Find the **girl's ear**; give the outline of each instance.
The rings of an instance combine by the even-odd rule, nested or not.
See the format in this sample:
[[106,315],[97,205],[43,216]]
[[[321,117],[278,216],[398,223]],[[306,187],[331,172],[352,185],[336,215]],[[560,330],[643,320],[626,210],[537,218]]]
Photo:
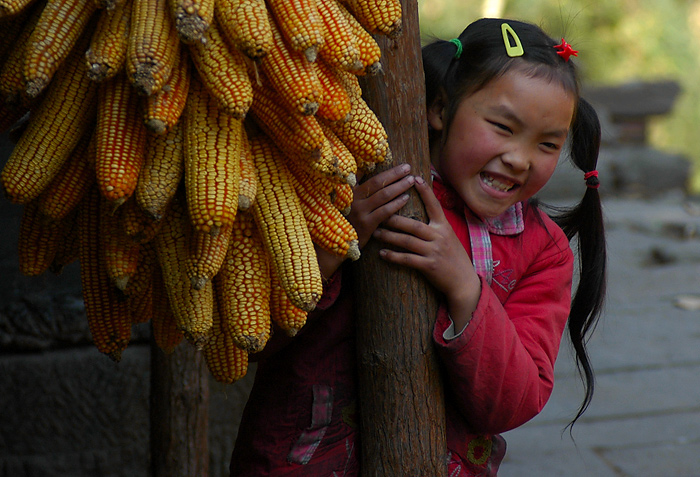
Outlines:
[[427,114],[428,123],[431,129],[437,131],[441,131],[445,125],[444,116],[446,105],[444,99],[445,95],[443,90],[441,93],[437,95],[433,102],[428,109]]

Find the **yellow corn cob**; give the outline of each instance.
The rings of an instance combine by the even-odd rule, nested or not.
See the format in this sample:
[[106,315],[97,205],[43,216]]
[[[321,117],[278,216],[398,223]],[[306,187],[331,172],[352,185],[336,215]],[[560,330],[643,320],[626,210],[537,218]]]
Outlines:
[[240,176],[241,136],[242,122],[218,109],[215,99],[209,95],[199,80],[192,78],[190,93],[185,111],[184,136],[185,184],[190,218],[195,228],[204,232],[215,234],[223,227],[233,224],[237,210]]
[[216,308],[214,310],[214,323],[212,336],[205,345],[203,351],[208,368],[216,381],[228,384],[235,382],[247,374],[248,364],[248,352],[241,349],[235,345],[233,339],[230,334],[225,328],[220,314]]
[[108,10],[113,10],[119,7],[125,0],[94,0],[96,6],[100,9]]
[[56,71],[68,55],[83,32],[96,8],[92,0],[48,0],[39,20],[30,37],[26,51],[23,72],[26,83],[26,92],[29,97],[36,97],[48,84]]
[[311,62],[301,54],[288,47],[274,21],[270,20],[274,41],[268,53],[260,61],[260,66],[272,85],[278,92],[282,100],[288,104],[292,110],[304,115],[311,115],[315,114],[323,100],[323,91]]
[[0,0],[0,18],[10,17],[19,13],[23,11],[31,4],[33,0]]
[[181,41],[188,44],[205,41],[204,34],[213,21],[214,15],[214,0],[170,0],[173,18],[175,19],[175,26]]
[[292,303],[303,310],[310,311],[315,307],[323,292],[321,277],[312,241],[304,219],[299,200],[292,186],[289,172],[284,163],[284,156],[266,136],[261,135],[251,139],[251,146],[260,184],[260,190],[253,208],[255,220],[268,253],[272,258],[282,284]]
[[245,133],[245,129],[242,129],[242,147],[241,160],[241,176],[239,189],[238,208],[239,211],[246,211],[251,207],[257,194],[258,184],[257,175],[251,153],[249,142]]
[[71,153],[71,157],[66,161],[50,184],[39,198],[39,207],[42,214],[54,220],[60,220],[75,208],[80,202],[89,188],[95,183],[94,169],[88,161],[87,155],[94,152],[94,142],[91,146],[93,134],[89,133],[84,135],[76,147]]
[[350,212],[351,207],[353,200],[353,192],[352,187],[348,184],[336,184],[330,194],[330,199],[333,204],[343,215],[347,216]]
[[126,0],[119,3],[117,7],[111,10],[102,9],[88,50],[85,54],[88,71],[88,75],[91,80],[99,82],[113,77],[123,68],[126,58],[132,8],[132,0]]
[[18,245],[19,268],[21,273],[27,276],[37,276],[43,274],[50,266],[61,241],[64,225],[62,221],[49,220],[41,215],[38,200],[25,204],[20,225]]
[[320,118],[330,121],[338,121],[348,119],[352,107],[349,95],[343,83],[338,77],[330,66],[323,61],[318,61],[313,64],[318,78],[323,89],[323,100],[316,114]]
[[362,69],[363,65],[360,59],[360,53],[357,43],[357,39],[355,34],[347,19],[344,17],[336,0],[317,0],[319,14],[321,18],[322,33],[324,38],[323,46],[319,52],[320,57],[330,65],[334,67],[350,71],[357,71]]
[[132,12],[126,62],[126,68],[129,79],[141,94],[148,95],[156,93],[161,89],[171,74],[172,69],[177,62],[180,46],[179,41],[166,0],[133,0]]
[[263,80],[260,84],[253,82],[254,95],[251,109],[258,125],[272,138],[280,149],[307,159],[320,159],[325,137],[315,117],[292,114],[282,105],[279,95],[273,91],[268,82]]
[[121,225],[118,214],[112,214],[111,204],[102,200],[99,220],[100,228],[100,249],[102,253],[102,262],[112,283],[120,290],[124,290],[131,276],[135,273],[139,259],[139,244],[132,241],[127,237]]
[[229,42],[246,55],[253,59],[258,59],[264,56],[272,46],[273,38],[266,5],[264,0],[216,0],[215,5],[215,16],[220,27],[223,35]]
[[12,49],[16,48],[18,38],[22,31],[25,27],[28,19],[34,10],[44,8],[41,1],[32,2],[30,9],[22,7],[18,13],[7,15],[3,14],[3,5],[7,5],[6,0],[0,0],[0,64],[10,54]]
[[182,177],[184,168],[182,123],[179,123],[163,135],[148,133],[147,138],[144,165],[139,176],[135,195],[137,203],[140,208],[156,220],[160,220],[176,191]]
[[186,263],[189,252],[189,244],[191,233],[191,225],[185,209],[184,198],[176,196],[173,200],[159,232],[154,239],[158,258],[170,305],[175,317],[177,328],[182,331],[187,339],[197,347],[201,349],[211,333],[213,308],[214,304],[213,287],[209,281],[201,290],[197,290],[192,287],[186,271]]
[[220,270],[214,279],[215,292],[218,300],[219,310],[224,327],[229,333],[237,346],[249,352],[257,352],[262,350],[270,337],[271,325],[269,304],[270,292],[269,261],[251,213],[240,213],[234,223],[231,243]]
[[66,266],[79,259],[79,238],[77,222],[78,214],[78,207],[69,214],[61,220],[64,224],[64,230],[62,234],[62,239],[59,244],[49,269],[54,274],[60,274]]
[[[157,266],[157,257],[154,242],[149,242],[142,245],[139,250],[139,261],[135,271],[128,281],[126,286],[123,291],[124,295],[131,303],[132,307],[143,296],[148,293],[149,289],[155,280],[161,278],[154,276]],[[160,273],[159,267],[157,272]]]
[[[286,41],[294,51],[304,54],[308,61],[315,61],[318,50],[323,46],[323,39],[321,21],[316,3],[317,0],[267,0],[268,7]],[[275,39],[275,44],[279,40]]]
[[82,290],[86,313],[94,344],[100,352],[107,354],[113,361],[119,361],[123,350],[127,348],[131,335],[131,321],[127,302],[119,298],[116,290],[111,283],[103,263],[99,237],[100,223],[100,199],[99,193],[94,187],[88,193],[81,204],[79,215],[80,258]]
[[170,304],[160,268],[156,263],[152,285],[153,303],[152,328],[153,337],[155,342],[159,348],[168,354],[172,353],[176,347],[180,344],[183,338],[183,332],[179,330],[172,310]]
[[344,144],[333,131],[333,130],[323,123],[320,123],[322,129],[331,146],[332,152],[337,159],[337,164],[338,174],[343,182],[347,183],[352,186],[356,185],[357,164],[355,159],[352,154]]
[[139,300],[128,300],[128,306],[132,324],[146,323],[150,321],[154,313],[153,306],[153,295],[152,291],[153,285],[149,281],[147,290]]
[[100,192],[115,208],[124,203],[134,192],[145,157],[146,130],[139,111],[139,98],[124,75],[118,75],[108,81],[100,84],[98,99],[98,109],[96,129],[96,175]]
[[37,197],[50,182],[70,155],[80,139],[94,125],[96,86],[85,75],[83,55],[87,42],[81,41],[57,74],[41,103],[33,113],[26,130],[22,135],[10,156],[2,172],[1,179],[8,197],[14,202],[25,203]]
[[[8,43],[4,61],[0,70],[0,96],[3,97],[5,102],[13,105],[24,104],[28,104],[30,99],[26,93],[25,82],[23,72],[23,67],[27,50],[28,50],[30,37],[36,26],[43,10],[43,4],[39,4],[28,9],[32,13],[25,19],[18,19],[17,24],[22,26],[21,30],[15,33],[18,35],[12,39],[12,44]],[[19,20],[23,20],[22,24]]]
[[270,267],[271,290],[270,299],[270,312],[272,322],[289,336],[294,337],[305,324],[308,316],[307,312],[297,307],[292,303],[284,290],[274,267]]
[[341,13],[348,23],[356,39],[356,45],[359,51],[359,58],[362,65],[362,70],[352,72],[356,74],[367,74],[374,75],[382,72],[381,59],[381,51],[379,46],[372,36],[357,20],[347,9],[345,6],[336,2]]
[[232,237],[233,225],[225,225],[216,236],[197,230],[193,230],[187,262],[187,274],[191,281],[192,287],[198,290],[202,288],[219,272],[230,244]]
[[251,82],[248,75],[244,56],[237,50],[228,46],[221,35],[217,24],[214,22],[204,35],[205,41],[196,43],[190,46],[191,56],[204,84],[211,95],[219,101],[219,109],[239,119],[244,119],[253,99],[253,92]]
[[401,0],[342,0],[348,7],[363,26],[371,33],[379,33],[392,36],[400,34],[402,24],[401,19],[402,13]]
[[129,240],[138,244],[143,244],[151,241],[158,232],[161,222],[155,219],[140,208],[133,196],[125,202],[125,204],[115,213],[120,215],[121,226]]
[[157,134],[163,134],[168,130],[174,127],[180,118],[185,106],[189,88],[190,74],[190,64],[189,53],[183,48],[168,80],[159,92],[146,97],[144,112],[144,120],[147,128]]

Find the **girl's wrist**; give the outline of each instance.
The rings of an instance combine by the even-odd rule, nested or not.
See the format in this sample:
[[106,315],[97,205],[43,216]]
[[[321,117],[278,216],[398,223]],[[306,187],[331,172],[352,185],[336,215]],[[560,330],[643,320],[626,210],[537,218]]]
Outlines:
[[461,286],[458,293],[446,294],[448,312],[455,325],[455,330],[460,330],[464,328],[472,318],[472,314],[476,309],[481,293],[481,281],[475,273],[475,278],[469,281],[465,284]]

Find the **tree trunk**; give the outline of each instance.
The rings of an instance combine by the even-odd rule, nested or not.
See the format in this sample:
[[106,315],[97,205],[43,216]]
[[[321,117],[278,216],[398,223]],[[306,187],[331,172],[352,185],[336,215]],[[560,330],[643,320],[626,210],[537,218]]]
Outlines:
[[208,409],[209,397],[208,372],[203,354],[186,342],[181,343],[171,355],[167,355],[152,342],[151,347],[151,408],[150,415],[151,437],[151,467],[153,477],[206,477],[209,472],[208,429]]
[[[383,262],[378,256],[379,244],[372,239],[363,250],[363,258],[353,266],[356,292],[362,299],[356,300],[362,444],[362,472],[364,476],[446,476],[444,398],[440,376],[431,336],[437,309],[435,292],[419,273]],[[430,179],[424,82],[416,1],[403,0],[403,32],[396,38],[376,37],[382,49],[383,75],[365,79],[362,84],[365,98],[386,128],[395,164],[403,162],[412,163],[412,173]],[[412,192],[412,198],[400,213],[426,221],[425,210],[416,192]]]

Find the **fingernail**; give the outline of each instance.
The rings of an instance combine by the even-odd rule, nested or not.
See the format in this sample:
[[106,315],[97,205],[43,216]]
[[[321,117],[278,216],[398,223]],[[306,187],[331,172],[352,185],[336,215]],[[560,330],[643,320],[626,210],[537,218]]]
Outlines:
[[419,176],[415,176],[415,181],[421,185],[425,183],[425,182],[423,178]]
[[380,257],[385,257],[387,253],[385,249],[381,249],[379,252]]
[[413,176],[409,176],[408,175],[407,180],[409,183],[409,184],[413,184],[415,180],[415,177]]
[[410,165],[408,164],[403,164],[401,167],[401,172],[406,173],[410,171]]

